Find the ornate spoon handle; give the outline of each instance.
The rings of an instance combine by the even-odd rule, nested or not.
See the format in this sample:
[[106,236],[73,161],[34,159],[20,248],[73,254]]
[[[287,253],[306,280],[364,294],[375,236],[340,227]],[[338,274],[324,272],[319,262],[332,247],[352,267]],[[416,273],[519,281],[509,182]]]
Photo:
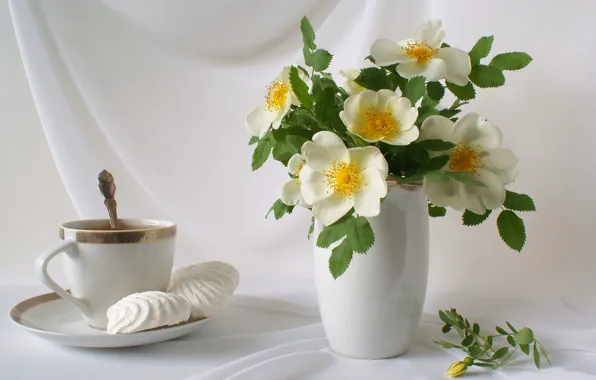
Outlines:
[[116,188],[112,174],[105,170],[103,170],[98,177],[98,187],[100,191],[105,198],[104,203],[108,211],[110,222],[111,228],[116,229],[119,227],[117,212],[117,203],[115,197]]

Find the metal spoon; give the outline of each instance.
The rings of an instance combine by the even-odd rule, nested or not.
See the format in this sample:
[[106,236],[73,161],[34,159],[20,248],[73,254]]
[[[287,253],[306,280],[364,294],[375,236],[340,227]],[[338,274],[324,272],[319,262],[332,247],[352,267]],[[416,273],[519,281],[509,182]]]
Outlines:
[[100,191],[105,198],[104,203],[108,211],[110,223],[112,229],[117,229],[119,226],[117,214],[117,203],[115,197],[116,188],[112,174],[105,170],[103,170],[98,177],[98,187]]

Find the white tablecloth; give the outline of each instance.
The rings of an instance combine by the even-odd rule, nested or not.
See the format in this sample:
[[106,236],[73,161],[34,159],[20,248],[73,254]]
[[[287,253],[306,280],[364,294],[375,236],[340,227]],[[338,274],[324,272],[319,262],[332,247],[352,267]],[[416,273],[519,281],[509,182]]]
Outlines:
[[[428,294],[417,338],[409,351],[399,358],[375,361],[354,360],[337,356],[328,350],[318,313],[312,283],[287,282],[282,279],[255,279],[245,278],[230,306],[200,331],[179,339],[149,346],[123,349],[83,349],[60,346],[46,341],[20,330],[5,317],[0,320],[0,379],[83,379],[87,380],[154,379],[208,380],[225,379],[243,380],[316,379],[444,379],[443,372],[453,361],[463,357],[456,352],[445,350],[433,344],[432,339],[443,339],[440,320],[435,316],[438,308],[455,307],[463,314],[489,329],[508,320],[515,326],[530,326],[546,348],[554,367],[536,371],[530,358],[523,356],[511,366],[496,373],[473,368],[468,376],[472,378],[543,379],[559,380],[596,379],[596,319],[578,312],[567,306],[565,300],[547,299],[478,299],[457,295]],[[21,300],[47,291],[41,285],[15,287],[5,283],[0,289],[0,308],[6,315],[12,306]]]

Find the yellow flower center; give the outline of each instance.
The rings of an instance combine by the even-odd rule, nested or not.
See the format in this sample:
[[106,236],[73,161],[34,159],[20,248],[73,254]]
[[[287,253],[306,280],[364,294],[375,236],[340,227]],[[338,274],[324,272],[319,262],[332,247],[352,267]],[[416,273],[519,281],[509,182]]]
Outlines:
[[292,174],[296,177],[298,178],[301,171],[305,164],[305,161],[301,161],[297,168],[296,169]]
[[436,55],[439,50],[430,46],[427,42],[409,42],[404,48],[409,58],[416,59],[419,64],[424,64],[428,62],[432,58]]
[[287,93],[289,89],[287,84],[283,81],[278,80],[271,83],[267,88],[267,94],[265,97],[266,101],[265,108],[269,111],[274,112],[278,111],[283,108],[286,104],[287,100]]
[[450,160],[448,164],[448,168],[453,171],[460,172],[475,172],[477,168],[481,168],[484,166],[482,162],[480,153],[473,149],[463,144],[459,144],[453,149]]
[[350,163],[334,161],[331,169],[323,173],[327,179],[327,184],[332,187],[335,194],[342,197],[353,196],[364,184],[364,180],[359,168],[355,162]]
[[386,137],[395,135],[399,133],[399,124],[391,112],[386,112],[376,109],[368,109],[365,114],[364,129],[360,132],[365,139],[374,140],[379,140]]

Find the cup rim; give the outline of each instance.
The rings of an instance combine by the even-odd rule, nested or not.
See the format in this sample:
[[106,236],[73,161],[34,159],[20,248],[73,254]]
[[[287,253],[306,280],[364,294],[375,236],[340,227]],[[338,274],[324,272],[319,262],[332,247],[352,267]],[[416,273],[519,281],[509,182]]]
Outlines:
[[120,218],[119,223],[140,226],[142,228],[126,229],[115,229],[117,230],[106,229],[109,225],[109,219],[84,219],[65,222],[60,225],[59,233],[60,239],[67,241],[74,241],[80,243],[109,244],[123,244],[128,243],[151,242],[176,237],[177,227],[175,223],[170,221],[154,219],[132,218]]

